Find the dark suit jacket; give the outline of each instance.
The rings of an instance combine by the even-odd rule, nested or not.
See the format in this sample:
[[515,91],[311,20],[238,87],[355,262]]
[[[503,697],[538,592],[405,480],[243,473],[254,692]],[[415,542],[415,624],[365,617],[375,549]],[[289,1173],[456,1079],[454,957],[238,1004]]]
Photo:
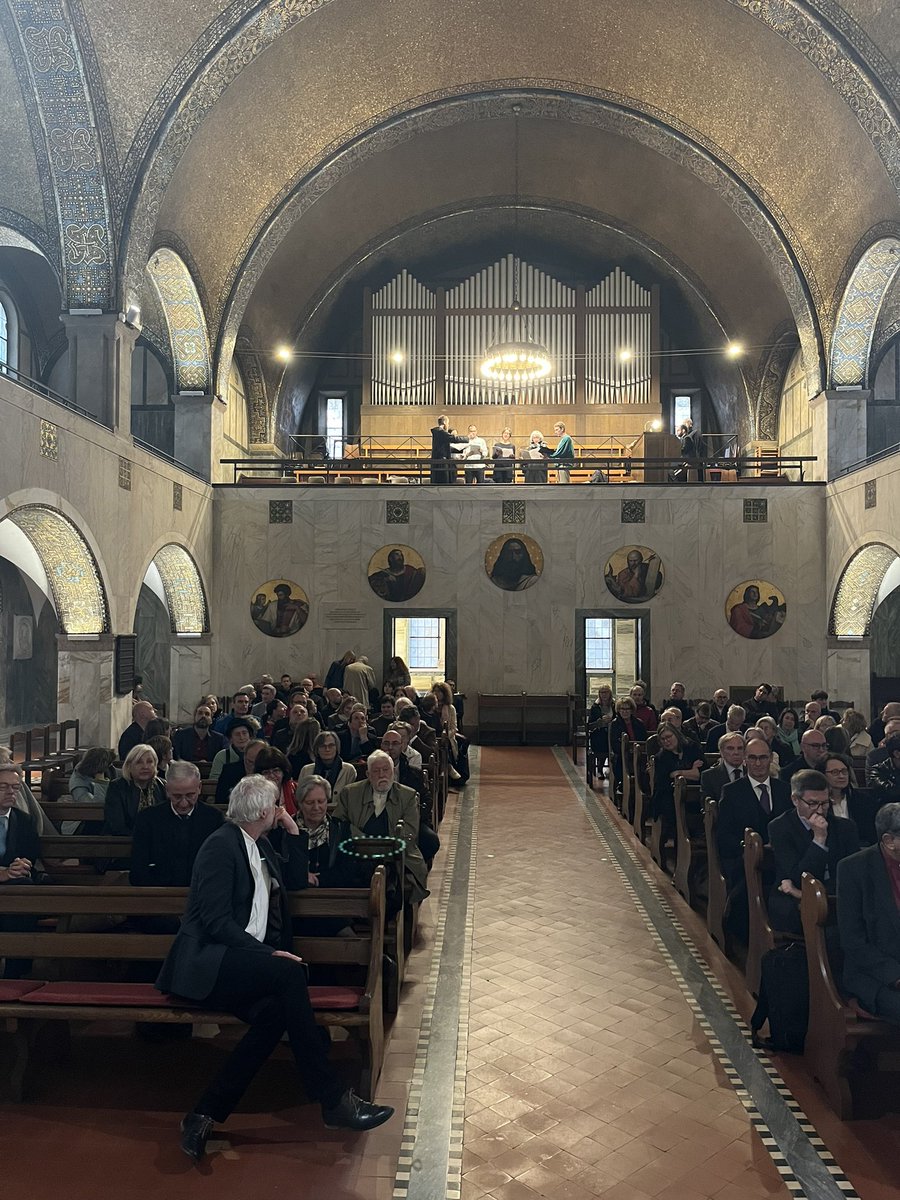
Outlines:
[[223,824],[224,818],[220,811],[200,801],[186,820],[187,834],[186,853],[179,853],[179,837],[182,831],[182,821],[173,811],[170,802],[159,804],[138,813],[134,824],[130,872],[130,882],[135,887],[189,887],[194,861],[205,840]]
[[351,734],[348,726],[344,726],[336,731],[339,739],[341,759],[346,762],[354,762],[361,758],[366,758],[375,750],[380,748],[380,740],[369,740],[361,744],[355,754],[351,754]]
[[136,722],[132,722],[121,735],[118,744],[118,753],[120,761],[123,761],[131,749],[135,746],[144,742],[144,731]]
[[8,867],[16,857],[28,859],[32,864],[31,878],[23,877],[20,883],[37,883],[41,873],[34,867],[40,857],[40,840],[35,823],[29,814],[14,807],[10,809],[6,851],[0,859],[0,867]]
[[172,738],[174,759],[197,762],[202,761],[212,762],[217,752],[225,748],[227,744],[226,738],[221,734],[210,728],[207,733],[205,755],[197,760],[193,756],[196,741],[196,737],[193,725],[176,730]]
[[782,766],[779,772],[779,778],[783,781],[789,784],[794,774],[801,770],[808,769],[820,770],[823,768],[810,768],[801,752],[801,755]]
[[723,788],[719,804],[717,832],[717,843],[723,871],[731,886],[738,882],[743,872],[743,851],[742,847],[745,829],[749,827],[759,833],[766,844],[769,840],[768,829],[770,821],[792,807],[789,786],[780,780],[770,778],[769,786],[772,803],[772,814],[766,814],[757,799],[756,793],[748,777],[739,781],[730,783]]
[[226,763],[223,767],[216,784],[215,803],[227,804],[231,791],[238,781],[245,776],[245,765],[242,757],[239,761]]
[[[139,789],[128,780],[123,777],[110,783],[106,792],[104,807],[104,833],[113,836],[126,836],[132,833],[137,815],[140,798]],[[154,784],[155,804],[164,803],[166,799],[164,786],[161,780],[156,779]]]
[[822,882],[828,874],[828,891],[834,893],[838,863],[859,850],[859,838],[855,822],[830,815],[826,848],[815,844],[812,831],[804,827],[794,806],[789,811],[773,819],[769,825],[769,838],[773,849],[777,884],[789,878],[796,888],[800,888],[803,873],[807,872]]
[[308,840],[305,834],[284,836],[282,842],[285,857],[279,856],[265,836],[256,843],[274,883],[278,884],[269,903],[278,903],[280,920],[277,936],[272,932],[272,941],[259,941],[245,931],[250,918],[254,893],[254,883],[243,835],[238,825],[226,823],[205,840],[196,858],[186,909],[180,928],[156,981],[158,990],[198,1001],[204,1000],[214,988],[226,948],[242,949],[269,955],[276,949],[291,949],[291,920],[286,889],[299,890],[308,887]]
[[843,984],[846,991],[859,999],[863,1006],[870,1011],[877,1011],[877,997],[880,989],[893,986],[900,978],[900,911],[896,904],[888,872],[880,847],[876,845],[865,849],[843,861],[838,867],[837,910],[841,944],[844,955]]
[[[621,758],[621,738],[627,732],[625,724],[617,714],[609,725],[609,751],[611,758],[617,761]],[[648,735],[645,725],[636,718],[632,718],[632,726],[636,741],[645,741]]]
[[733,781],[730,776],[728,768],[721,762],[715,766],[702,771],[700,777],[701,795],[720,801],[722,789]]

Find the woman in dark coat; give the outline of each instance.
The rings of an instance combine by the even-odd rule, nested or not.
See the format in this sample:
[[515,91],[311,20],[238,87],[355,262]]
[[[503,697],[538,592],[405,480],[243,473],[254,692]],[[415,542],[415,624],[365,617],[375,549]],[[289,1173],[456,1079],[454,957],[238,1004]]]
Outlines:
[[654,759],[654,784],[650,804],[650,819],[662,819],[664,843],[675,836],[674,786],[676,779],[680,778],[693,782],[699,782],[700,773],[705,767],[704,756],[699,744],[684,737],[680,730],[664,721],[657,731],[659,750]]
[[632,741],[645,741],[648,736],[646,726],[636,718],[634,701],[629,697],[625,697],[616,702],[616,715],[609,727],[609,757],[612,774],[615,782],[616,790],[620,791],[623,777],[623,768],[621,756],[622,736],[627,734]]
[[104,805],[104,833],[111,836],[129,836],[132,832],[138,811],[166,800],[165,789],[157,774],[158,762],[156,753],[148,744],[140,743],[130,750],[122,764],[122,778],[112,781],[107,787]]

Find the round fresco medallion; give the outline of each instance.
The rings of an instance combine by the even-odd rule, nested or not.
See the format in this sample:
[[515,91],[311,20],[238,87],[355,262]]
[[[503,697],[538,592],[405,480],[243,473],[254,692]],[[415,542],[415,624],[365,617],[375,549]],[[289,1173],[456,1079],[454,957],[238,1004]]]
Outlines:
[[606,586],[617,600],[631,604],[644,603],[650,600],[658,593],[664,582],[664,571],[662,562],[654,551],[644,546],[625,546],[616,550],[607,561],[604,574]]
[[421,591],[426,578],[425,562],[416,550],[404,544],[393,544],[382,547],[373,554],[368,564],[367,575],[370,587],[384,602],[399,603],[411,599]]
[[544,558],[540,546],[531,538],[525,535],[502,535],[490,543],[485,554],[485,570],[492,583],[506,591],[523,591],[535,584],[543,572]]
[[783,592],[770,582],[759,580],[750,580],[738,584],[729,594],[725,603],[725,614],[729,625],[740,636],[753,640],[766,639],[780,630],[786,618],[786,602]]
[[258,629],[269,637],[286,637],[296,633],[305,625],[309,615],[309,600],[303,589],[291,580],[275,579],[267,582],[255,589],[250,606],[251,618]]

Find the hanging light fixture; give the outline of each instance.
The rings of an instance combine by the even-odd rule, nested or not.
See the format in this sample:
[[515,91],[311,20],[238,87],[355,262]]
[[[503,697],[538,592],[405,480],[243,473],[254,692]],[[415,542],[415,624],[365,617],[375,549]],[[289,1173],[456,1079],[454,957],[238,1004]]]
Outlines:
[[549,375],[554,367],[549,351],[534,337],[530,320],[523,311],[520,299],[520,264],[518,251],[519,189],[519,131],[518,120],[522,106],[515,104],[512,109],[514,117],[514,225],[513,248],[513,300],[508,313],[502,318],[498,340],[491,344],[480,366],[481,376],[512,388],[527,386]]

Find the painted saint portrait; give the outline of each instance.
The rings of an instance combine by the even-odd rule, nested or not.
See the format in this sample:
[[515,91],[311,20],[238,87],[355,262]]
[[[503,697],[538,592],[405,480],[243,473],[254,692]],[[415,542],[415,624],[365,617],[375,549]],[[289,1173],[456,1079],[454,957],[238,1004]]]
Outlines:
[[729,593],[725,605],[725,614],[731,628],[742,637],[752,640],[766,639],[779,631],[786,619],[786,603],[784,595],[775,585],[763,580],[750,580],[739,584]]
[[251,600],[250,611],[253,622],[260,631],[270,637],[286,637],[297,633],[306,624],[309,614],[309,600],[303,589],[295,583],[287,580],[275,579],[265,583],[256,589]]
[[380,548],[371,558],[367,570],[368,581],[371,588],[382,600],[393,603],[401,603],[415,597],[421,590],[426,580],[426,570],[424,561],[417,551],[407,545],[391,545]]
[[523,591],[535,584],[543,572],[544,562],[542,550],[533,539],[525,535],[502,535],[490,544],[485,555],[485,569],[488,576],[495,585],[506,591]]
[[604,578],[609,590],[618,601],[631,604],[642,603],[650,600],[658,593],[664,582],[664,571],[662,562],[654,550],[641,546],[628,546],[620,548],[612,554],[606,564]]

